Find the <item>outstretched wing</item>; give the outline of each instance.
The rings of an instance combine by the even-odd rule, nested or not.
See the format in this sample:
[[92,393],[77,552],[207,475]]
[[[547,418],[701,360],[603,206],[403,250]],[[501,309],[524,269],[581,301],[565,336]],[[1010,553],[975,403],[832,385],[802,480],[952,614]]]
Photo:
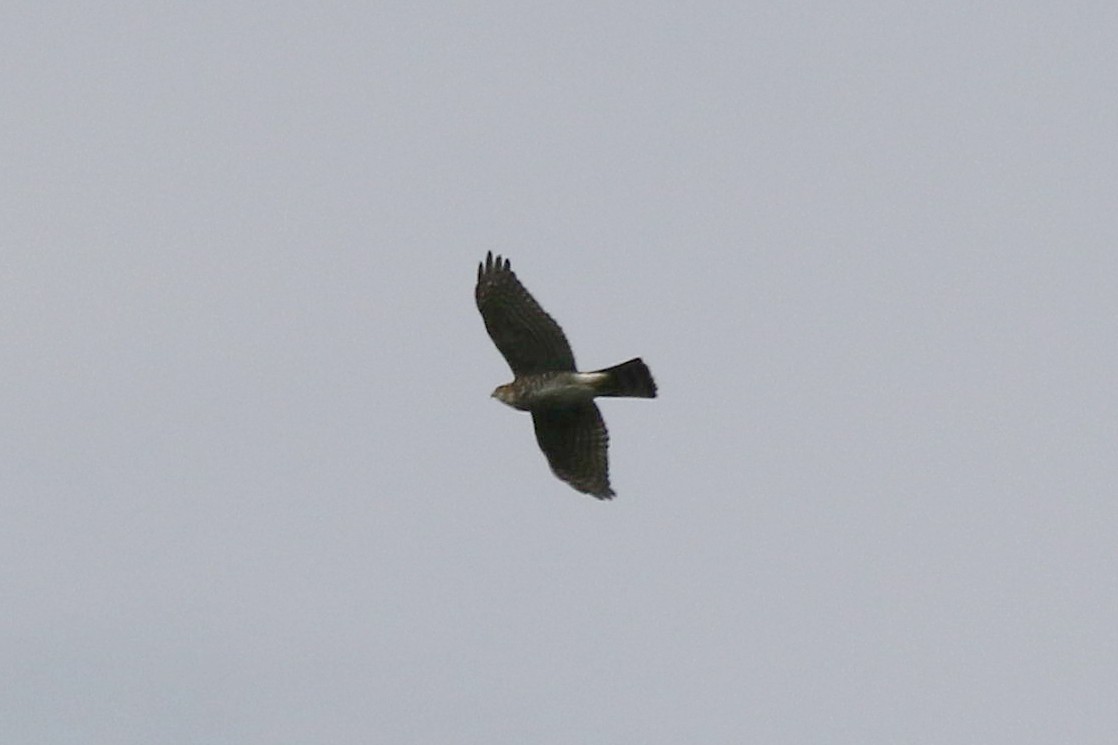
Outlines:
[[533,410],[532,415],[537,441],[555,475],[579,491],[590,494],[600,499],[610,499],[615,495],[609,484],[607,451],[608,447],[608,432],[597,406],[592,402],[574,407],[559,407]]
[[489,252],[484,263],[479,266],[475,297],[488,333],[510,366],[515,376],[550,371],[575,371],[575,364],[572,351],[558,323],[545,312],[518,280],[508,261]]

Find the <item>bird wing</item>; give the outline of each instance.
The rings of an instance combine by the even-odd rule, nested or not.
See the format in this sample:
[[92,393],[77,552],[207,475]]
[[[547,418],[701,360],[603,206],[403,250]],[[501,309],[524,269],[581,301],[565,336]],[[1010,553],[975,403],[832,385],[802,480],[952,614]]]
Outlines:
[[608,431],[597,406],[592,401],[579,406],[544,408],[531,411],[537,441],[555,475],[579,491],[605,500],[615,495],[609,484],[608,465]]
[[510,267],[510,262],[489,252],[484,263],[479,265],[475,294],[476,302],[490,336],[516,376],[549,371],[575,371],[575,364],[572,350],[559,324],[547,314],[520,282]]

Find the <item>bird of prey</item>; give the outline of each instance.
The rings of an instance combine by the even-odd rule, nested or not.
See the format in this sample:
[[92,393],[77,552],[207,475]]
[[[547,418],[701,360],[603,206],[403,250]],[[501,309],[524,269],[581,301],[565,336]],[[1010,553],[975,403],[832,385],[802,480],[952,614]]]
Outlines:
[[570,346],[559,324],[546,313],[518,280],[508,260],[489,252],[478,270],[475,299],[490,337],[510,366],[515,380],[497,387],[491,396],[516,409],[531,412],[537,441],[555,475],[579,491],[603,500],[613,498],[608,472],[608,433],[594,397],[623,397],[656,398],[657,387],[646,364],[639,358],[594,372],[578,372]]

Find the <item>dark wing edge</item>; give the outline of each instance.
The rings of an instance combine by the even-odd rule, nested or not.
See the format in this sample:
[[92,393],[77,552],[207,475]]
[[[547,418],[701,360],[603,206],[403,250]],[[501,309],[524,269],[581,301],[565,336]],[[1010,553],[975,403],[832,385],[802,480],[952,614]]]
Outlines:
[[615,493],[610,487],[608,471],[608,431],[598,408],[592,401],[582,406],[533,410],[532,415],[537,441],[555,475],[577,490],[603,500],[612,499]]
[[494,255],[489,251],[484,262],[479,264],[475,299],[488,333],[516,376],[548,371],[575,371],[575,364],[572,350],[560,326],[537,302],[511,271],[509,259]]

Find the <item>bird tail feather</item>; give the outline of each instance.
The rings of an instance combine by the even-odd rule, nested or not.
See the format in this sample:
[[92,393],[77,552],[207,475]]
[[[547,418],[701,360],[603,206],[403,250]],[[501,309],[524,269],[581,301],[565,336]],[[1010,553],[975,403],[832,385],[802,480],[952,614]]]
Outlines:
[[597,396],[655,398],[657,394],[657,387],[646,364],[639,357],[628,361],[596,372],[607,374],[605,378],[598,386]]

